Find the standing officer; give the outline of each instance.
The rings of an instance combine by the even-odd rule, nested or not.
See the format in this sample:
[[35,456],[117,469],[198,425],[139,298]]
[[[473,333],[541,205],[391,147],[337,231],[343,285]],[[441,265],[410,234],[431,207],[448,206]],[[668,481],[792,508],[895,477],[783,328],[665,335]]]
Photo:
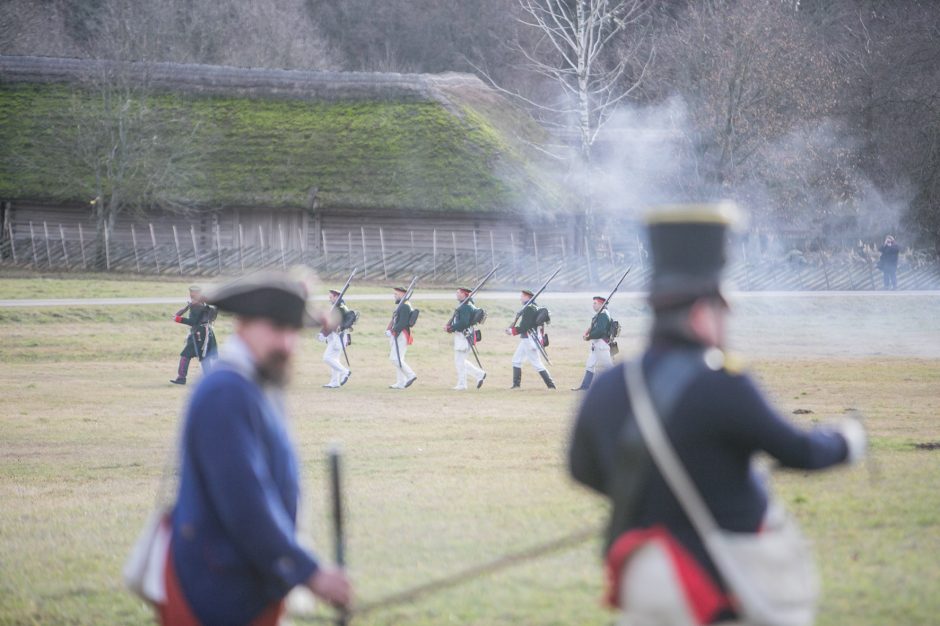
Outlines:
[[519,335],[521,339],[513,357],[513,378],[512,389],[521,388],[522,365],[526,360],[536,369],[548,388],[555,389],[556,387],[548,371],[543,364],[540,357],[540,352],[534,342],[540,341],[537,330],[537,325],[538,310],[534,303],[529,303],[533,296],[533,292],[527,289],[522,289],[519,302],[524,306],[516,326],[508,328],[505,331],[507,335]]
[[412,345],[413,339],[410,330],[410,322],[413,310],[409,301],[401,302],[408,290],[402,287],[394,287],[394,297],[396,305],[396,310],[386,331],[390,341],[390,353],[389,358],[396,371],[396,383],[388,386],[393,389],[403,389],[412,385],[416,380],[416,374],[407,363],[405,359],[408,346]]
[[220,288],[207,300],[235,316],[235,332],[223,348],[220,363],[198,384],[186,411],[181,439],[179,493],[170,520],[171,535],[165,570],[166,602],[157,608],[162,626],[191,626],[218,624],[249,624],[253,626],[275,626],[284,610],[284,598],[293,587],[303,585],[324,600],[343,607],[350,603],[351,587],[343,571],[324,564],[298,542],[296,524],[299,496],[298,460],[288,434],[283,391],[300,337],[300,330],[308,321],[305,285],[283,273],[268,272],[241,279]]
[[[764,451],[785,466],[815,470],[861,458],[865,450],[865,433],[857,420],[845,420],[833,428],[800,429],[771,407],[752,379],[724,356],[728,305],[720,287],[730,206],[711,207],[681,207],[651,218],[648,225],[653,264],[649,300],[654,316],[649,346],[639,360],[651,397],[668,440],[719,527],[738,532],[758,532],[766,520],[769,496],[763,481],[751,466],[751,456]],[[728,589],[686,513],[654,463],[636,424],[625,382],[625,364],[621,364],[599,376],[587,392],[577,416],[569,448],[569,468],[574,479],[607,498],[612,506],[606,540],[609,601],[624,611],[624,623],[687,626],[740,619]]]
[[[173,316],[175,322],[190,326],[190,332],[180,356],[177,378],[169,381],[174,384],[182,385],[186,384],[189,365],[192,358],[198,358],[203,368],[204,374],[208,371],[217,355],[217,346],[212,324],[216,317],[218,311],[215,307],[207,305],[203,300],[201,287],[192,284],[189,288],[189,302]],[[182,316],[189,310],[189,317]]]
[[611,318],[605,306],[607,300],[602,296],[594,296],[592,305],[596,315],[592,319],[590,327],[583,335],[584,340],[590,342],[590,350],[586,365],[586,371],[580,386],[572,390],[585,390],[589,388],[598,366],[607,369],[613,367],[609,344],[611,328]]
[[455,366],[457,373],[457,384],[453,390],[467,390],[467,369],[476,381],[476,387],[481,388],[486,377],[485,371],[478,367],[468,359],[470,348],[470,341],[475,341],[473,322],[474,312],[478,309],[469,297],[472,290],[459,286],[456,291],[456,297],[460,305],[455,312],[452,318],[444,327],[445,331],[454,335]]
[[326,343],[326,348],[323,355],[323,360],[331,370],[331,378],[329,383],[322,386],[326,388],[338,388],[346,383],[351,373],[349,369],[343,366],[340,360],[343,350],[342,343],[345,339],[343,323],[350,311],[343,300],[336,304],[340,296],[340,291],[332,289],[329,292],[329,299],[333,307],[333,313],[325,326],[321,330],[318,336],[319,341]]

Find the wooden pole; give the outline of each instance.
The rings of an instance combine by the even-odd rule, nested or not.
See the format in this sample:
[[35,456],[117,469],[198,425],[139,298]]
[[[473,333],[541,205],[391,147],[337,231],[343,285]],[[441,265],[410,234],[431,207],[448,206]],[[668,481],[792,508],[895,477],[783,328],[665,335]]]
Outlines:
[[140,267],[138,249],[135,227],[132,223],[131,225],[132,243],[134,251],[135,258],[135,262],[136,270],[139,275],[140,272]]
[[35,239],[32,221],[29,221],[29,227],[31,243],[31,248],[33,263],[34,268],[38,269],[37,259],[36,254],[36,250]]
[[244,274],[244,239],[243,226],[240,221],[238,224],[238,238],[240,270]]
[[348,260],[351,273],[354,268],[353,255],[352,238],[351,231],[347,231],[348,256]]
[[221,241],[220,234],[220,226],[217,221],[214,226],[215,226],[215,230],[217,253],[217,260],[218,274],[222,273]]
[[379,229],[381,250],[383,265],[384,280],[388,281],[388,276],[386,256],[386,251],[384,239],[384,234],[383,229],[381,226]]
[[179,272],[182,276],[183,271],[180,246],[178,239],[178,233],[175,223],[172,228],[176,250],[177,251]]
[[301,260],[301,264],[306,265],[306,241],[303,235],[303,229],[299,227],[297,228],[298,235],[298,241],[300,249]]
[[366,243],[364,230],[364,226],[360,228],[361,234],[361,238],[363,258],[363,279],[367,278],[366,277],[367,260]]
[[15,266],[17,263],[17,258],[15,248],[14,234],[12,228],[12,223],[7,223],[8,228],[9,236],[11,247],[12,257]]
[[560,246],[563,263],[566,259],[566,243],[564,235],[559,236],[560,242]]
[[589,284],[593,279],[593,273],[590,256],[590,251],[587,234],[584,238],[584,247],[588,278]]
[[197,272],[200,270],[199,255],[194,225],[191,223],[190,228],[191,236],[193,247]]
[[110,272],[110,249],[109,234],[109,230],[106,225],[104,232],[105,245],[106,263],[106,269]]
[[536,270],[536,282],[541,282],[540,262],[537,238],[537,234],[534,230],[532,234],[533,238],[533,247],[535,256]]
[[44,219],[43,224],[44,230],[45,246],[47,254],[47,264],[50,269],[52,268],[51,253],[49,239],[49,235],[47,223]]
[[[155,264],[156,268],[156,271],[159,275],[160,270],[158,254],[156,244],[155,234],[154,229],[152,223],[148,223],[151,238],[154,257]],[[81,229],[80,234],[81,236]]]
[[495,250],[494,238],[493,231],[489,230],[489,235],[491,247],[491,269],[496,267]]
[[260,224],[258,226],[261,264],[261,267],[264,267],[265,263],[264,244],[263,230]]
[[59,223],[60,240],[65,261],[66,268],[68,269],[70,264],[68,254],[67,248],[64,236],[64,229],[61,223]]
[[279,221],[278,226],[279,239],[282,267],[283,270],[286,270],[285,251],[285,243],[284,239],[283,230],[281,223]]
[[456,236],[454,231],[452,231],[452,241],[454,258],[455,276],[455,281],[459,281],[459,277],[458,256],[457,251]]
[[437,238],[436,229],[433,229],[432,234],[432,275],[434,280],[436,280],[436,270],[437,248]]
[[514,231],[510,231],[510,244],[513,269],[513,273],[514,281],[518,282],[518,270],[516,252],[516,247],[514,235]]
[[478,260],[478,238],[476,230],[473,230],[474,259],[474,273],[479,275]]
[[414,231],[410,231],[411,249],[412,254],[416,253],[415,252]]

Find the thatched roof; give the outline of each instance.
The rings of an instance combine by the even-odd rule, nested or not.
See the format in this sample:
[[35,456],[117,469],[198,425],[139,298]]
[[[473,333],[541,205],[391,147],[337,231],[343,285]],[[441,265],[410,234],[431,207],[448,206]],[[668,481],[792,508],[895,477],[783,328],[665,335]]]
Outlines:
[[[147,99],[164,144],[194,133],[199,154],[186,164],[191,174],[177,193],[181,202],[210,207],[231,206],[302,207],[311,205],[311,189],[316,189],[316,202],[324,209],[362,208],[371,209],[503,212],[559,210],[561,193],[554,181],[559,175],[534,147],[548,138],[533,120],[471,74],[420,75],[262,70],[178,64],[122,64],[82,60],[0,56],[0,198],[23,198],[59,201],[87,201],[87,193],[61,175],[77,169],[64,144],[80,110],[96,110],[101,75],[118,71],[147,87]],[[74,176],[89,177],[90,172],[75,172]]]

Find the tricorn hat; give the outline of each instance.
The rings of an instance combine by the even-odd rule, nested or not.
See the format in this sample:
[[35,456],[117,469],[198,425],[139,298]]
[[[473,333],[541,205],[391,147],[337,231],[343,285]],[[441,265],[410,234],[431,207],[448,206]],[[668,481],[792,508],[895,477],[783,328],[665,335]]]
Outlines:
[[686,205],[662,207],[648,215],[647,224],[653,267],[649,288],[649,302],[655,310],[663,310],[688,304],[701,297],[712,296],[724,298],[721,287],[723,270],[726,263],[726,241],[728,229],[737,219],[737,208],[729,202],[703,205]]
[[207,296],[207,302],[218,307],[222,311],[249,318],[265,318],[284,325],[299,328],[316,324],[307,307],[307,287],[299,280],[281,272],[262,272],[240,278],[219,287]]

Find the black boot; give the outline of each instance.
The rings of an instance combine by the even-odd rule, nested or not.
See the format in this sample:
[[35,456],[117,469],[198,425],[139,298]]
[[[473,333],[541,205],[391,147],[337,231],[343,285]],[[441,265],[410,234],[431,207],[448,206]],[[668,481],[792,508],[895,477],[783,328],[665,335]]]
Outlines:
[[577,391],[580,390],[586,390],[590,387],[594,374],[593,372],[586,370],[582,381],[580,386],[576,388],[571,389]]
[[178,375],[176,379],[169,382],[180,385],[185,385],[189,366],[190,358],[186,357],[180,357],[180,360],[178,368]]
[[544,370],[539,373],[546,385],[550,389],[555,389],[556,387],[552,379],[548,370]]
[[512,389],[521,388],[521,383],[522,369],[519,367],[513,367],[513,380]]

